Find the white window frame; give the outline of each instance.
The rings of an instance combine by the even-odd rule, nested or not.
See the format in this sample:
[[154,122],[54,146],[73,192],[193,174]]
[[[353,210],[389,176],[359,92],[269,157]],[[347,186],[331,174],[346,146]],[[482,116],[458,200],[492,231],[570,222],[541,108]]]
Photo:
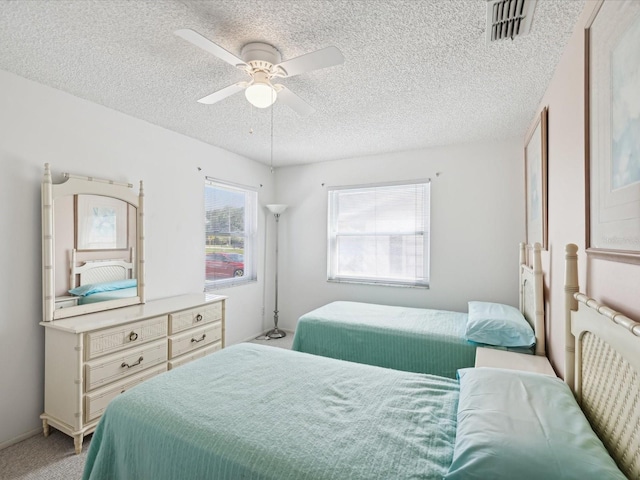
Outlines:
[[208,292],[216,290],[245,284],[257,281],[257,225],[258,193],[256,188],[229,182],[210,177],[205,177],[205,198],[204,202],[205,214],[205,251],[206,249],[206,237],[207,233],[206,220],[207,199],[206,192],[206,188],[217,188],[244,193],[245,199],[244,255],[244,275],[240,277],[223,278],[215,280],[207,280],[206,275],[206,250],[205,253],[205,282],[204,291]]
[[[423,288],[429,288],[430,254],[430,178],[411,181],[392,182],[328,188],[328,216],[327,267],[327,281],[332,282],[351,283]],[[337,228],[339,217],[339,203],[341,193],[355,193],[359,191],[368,191],[379,188],[408,186],[415,189],[416,185],[424,189],[423,222],[424,228],[409,232],[378,232],[374,231],[354,233],[338,232]],[[411,278],[396,278],[381,276],[344,275],[338,273],[338,254],[337,250],[339,243],[338,239],[342,236],[389,236],[390,234],[395,236],[412,235],[423,235],[422,268]]]

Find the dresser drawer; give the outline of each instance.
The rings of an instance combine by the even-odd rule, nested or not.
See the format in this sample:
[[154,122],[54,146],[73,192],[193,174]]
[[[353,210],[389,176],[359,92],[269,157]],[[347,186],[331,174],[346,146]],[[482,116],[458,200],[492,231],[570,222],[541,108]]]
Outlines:
[[87,333],[85,342],[86,350],[86,359],[89,360],[99,356],[118,351],[132,346],[161,338],[166,336],[167,328],[167,316],[161,316],[141,321],[125,324],[110,328]]
[[169,358],[173,359],[181,355],[195,350],[221,340],[222,336],[222,322],[217,322],[206,326],[190,330],[182,334],[171,337],[169,337]]
[[210,354],[221,349],[222,347],[222,342],[217,340],[213,345],[202,348],[196,350],[169,361],[169,370],[173,369],[192,361]]
[[196,326],[202,325],[213,322],[218,321],[222,319],[222,302],[216,302],[216,303],[204,305],[196,308],[174,313],[169,315],[169,335],[174,334]]
[[122,380],[85,395],[85,422],[89,422],[101,416],[110,401],[117,396],[127,390],[167,370],[165,363],[160,365],[146,370],[136,375],[128,377]]
[[167,361],[167,342],[165,338],[135,347],[104,357],[85,363],[85,390],[89,391],[125,377],[139,372],[145,369]]

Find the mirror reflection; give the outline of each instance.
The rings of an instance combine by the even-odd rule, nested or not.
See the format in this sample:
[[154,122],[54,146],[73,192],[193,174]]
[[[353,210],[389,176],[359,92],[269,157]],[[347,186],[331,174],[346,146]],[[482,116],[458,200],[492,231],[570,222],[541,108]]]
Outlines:
[[132,183],[62,173],[63,181],[54,184],[49,163],[45,163],[42,185],[42,264],[43,286],[43,321],[47,322],[117,308],[145,303],[144,286],[144,229],[143,216],[144,204],[143,181],[139,182],[139,192],[135,194]]
[[136,246],[137,236],[137,207],[120,199],[101,195],[77,194],[57,197],[54,202],[54,250],[55,276],[54,280],[55,310],[137,296]]

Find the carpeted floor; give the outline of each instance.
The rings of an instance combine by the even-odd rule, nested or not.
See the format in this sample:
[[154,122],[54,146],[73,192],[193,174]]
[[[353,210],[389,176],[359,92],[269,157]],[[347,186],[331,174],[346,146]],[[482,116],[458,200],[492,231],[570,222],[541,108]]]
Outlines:
[[81,479],[86,455],[90,441],[90,436],[85,439],[81,455],[75,455],[74,446],[72,438],[52,428],[50,436],[46,438],[41,435],[37,435],[0,451],[0,479],[5,480],[13,479],[36,480],[70,480]]
[[[41,435],[37,435],[0,451],[0,480],[76,480],[81,479],[85,460],[91,439],[90,435],[85,438],[81,455],[75,455],[73,442],[72,438],[52,428],[50,437],[45,438]],[[255,343],[290,349],[293,341],[293,334],[288,333],[286,337],[274,340],[252,340],[251,343]]]

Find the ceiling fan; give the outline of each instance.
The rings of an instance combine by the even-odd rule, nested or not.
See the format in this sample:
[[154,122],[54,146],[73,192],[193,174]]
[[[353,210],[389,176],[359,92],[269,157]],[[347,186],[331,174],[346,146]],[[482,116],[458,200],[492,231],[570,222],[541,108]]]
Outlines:
[[338,48],[331,46],[283,62],[279,51],[270,44],[259,42],[253,42],[245,45],[242,49],[240,58],[191,29],[180,29],[173,33],[243,71],[250,76],[252,80],[239,82],[231,85],[198,100],[198,102],[205,104],[213,104],[243,90],[248,101],[253,105],[259,108],[265,108],[271,106],[277,99],[304,117],[316,110],[283,85],[278,83],[274,84],[272,80],[279,77],[286,78],[311,71],[336,65],[343,63],[344,57]]

